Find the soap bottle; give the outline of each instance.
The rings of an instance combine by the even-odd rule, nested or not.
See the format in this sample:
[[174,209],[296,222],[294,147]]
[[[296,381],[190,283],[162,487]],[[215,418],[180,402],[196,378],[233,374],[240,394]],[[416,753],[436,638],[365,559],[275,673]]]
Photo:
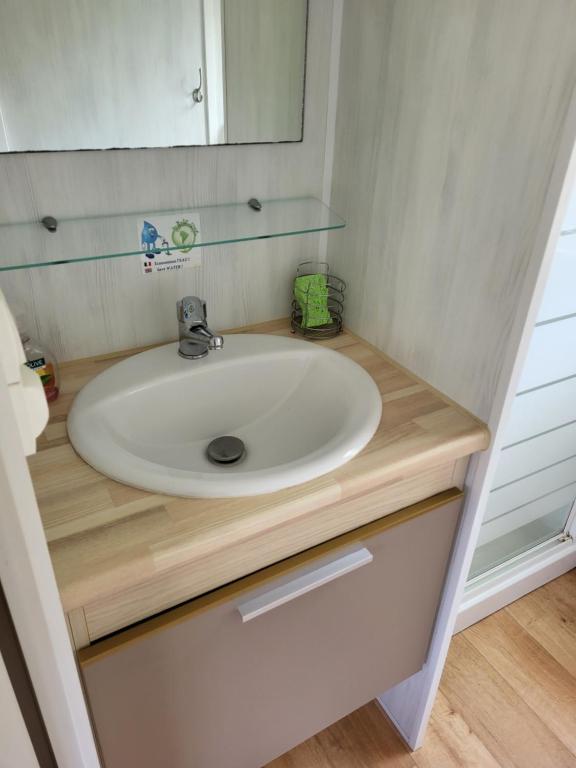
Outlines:
[[47,348],[31,338],[30,335],[19,327],[20,337],[26,358],[26,365],[33,370],[40,376],[46,397],[48,402],[52,402],[57,399],[59,392],[58,370],[54,357]]

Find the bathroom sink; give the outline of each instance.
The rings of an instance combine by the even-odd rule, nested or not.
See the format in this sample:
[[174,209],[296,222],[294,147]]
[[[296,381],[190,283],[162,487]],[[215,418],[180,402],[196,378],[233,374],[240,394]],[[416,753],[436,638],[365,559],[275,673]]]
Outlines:
[[[185,360],[177,355],[178,344],[170,344],[137,354],[111,367],[88,383],[75,399],[68,418],[68,431],[72,444],[83,459],[100,472],[116,480],[149,491],[189,497],[230,497],[262,494],[303,483],[339,467],[355,456],[369,441],[379,425],[382,401],[376,384],[364,369],[340,353],[300,339],[252,334],[224,336],[224,347],[199,360]],[[228,435],[235,440],[217,440]]]

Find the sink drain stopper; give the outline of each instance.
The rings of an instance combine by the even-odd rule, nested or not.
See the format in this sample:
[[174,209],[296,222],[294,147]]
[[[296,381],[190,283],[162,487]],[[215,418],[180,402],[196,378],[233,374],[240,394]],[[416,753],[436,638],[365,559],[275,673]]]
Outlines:
[[219,465],[230,465],[238,463],[245,455],[246,451],[243,441],[236,437],[232,436],[221,436],[211,441],[208,446],[206,451],[208,459],[213,463]]

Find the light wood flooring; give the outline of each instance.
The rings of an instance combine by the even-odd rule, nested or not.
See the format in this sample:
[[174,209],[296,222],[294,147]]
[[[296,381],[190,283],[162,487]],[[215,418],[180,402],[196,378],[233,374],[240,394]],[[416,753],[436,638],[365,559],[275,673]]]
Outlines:
[[375,703],[367,705],[270,764],[267,768],[499,768],[576,768],[576,570],[573,570],[454,637],[424,746],[418,752],[410,753]]

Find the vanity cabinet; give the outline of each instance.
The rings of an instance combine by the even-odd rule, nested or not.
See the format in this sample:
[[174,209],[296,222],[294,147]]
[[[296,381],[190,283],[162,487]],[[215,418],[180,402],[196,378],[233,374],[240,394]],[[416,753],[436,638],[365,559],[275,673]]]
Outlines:
[[383,518],[171,610],[80,651],[79,660],[106,768],[258,768],[419,670],[425,660],[461,506],[462,493],[454,489]]

